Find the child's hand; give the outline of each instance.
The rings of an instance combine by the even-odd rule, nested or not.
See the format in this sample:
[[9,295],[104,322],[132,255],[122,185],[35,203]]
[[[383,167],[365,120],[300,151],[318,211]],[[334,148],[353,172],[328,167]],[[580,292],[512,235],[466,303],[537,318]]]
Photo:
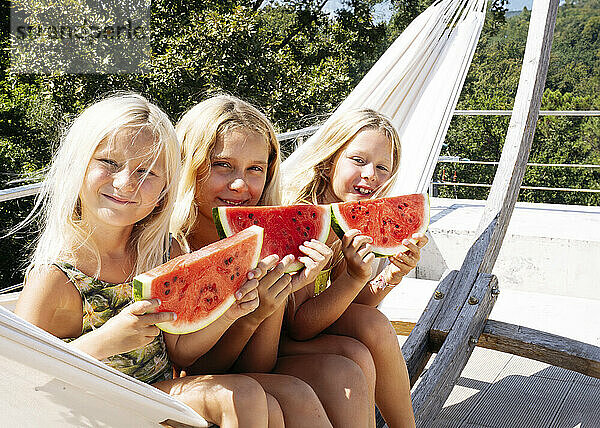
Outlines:
[[294,259],[294,255],[287,255],[280,262],[277,255],[270,255],[261,260],[258,265],[249,275],[259,280],[259,284],[257,288],[260,302],[258,308],[249,316],[260,323],[272,314],[284,303],[291,292],[291,276],[284,273],[287,268]]
[[298,261],[304,263],[304,268],[292,277],[292,292],[295,292],[314,281],[331,258],[333,253],[329,246],[317,240],[314,239],[310,241],[307,241],[299,247],[300,251],[306,255],[298,258]]
[[388,284],[395,285],[399,283],[405,275],[415,268],[420,258],[420,249],[428,243],[428,238],[422,233],[412,234],[412,239],[416,240],[416,245],[408,239],[403,240],[403,244],[409,249],[394,256],[389,257],[390,264],[386,269],[385,279]]
[[375,257],[371,250],[371,246],[372,238],[365,235],[361,235],[359,230],[351,229],[345,233],[342,239],[342,250],[346,261],[348,274],[353,278],[362,282],[366,282],[370,277],[372,273],[372,263]]
[[127,306],[117,315],[110,319],[96,331],[103,337],[105,337],[102,352],[106,357],[134,350],[142,347],[150,343],[155,337],[159,335],[160,331],[155,325],[157,323],[176,320],[176,314],[172,312],[153,312],[160,304],[159,299],[145,300],[137,301]]
[[[249,280],[241,286],[239,290],[235,294],[236,302],[225,312],[224,316],[232,323],[239,318],[244,316],[254,311],[259,305],[259,295],[257,289],[259,283],[258,279],[254,278]],[[250,275],[248,275],[249,279]]]

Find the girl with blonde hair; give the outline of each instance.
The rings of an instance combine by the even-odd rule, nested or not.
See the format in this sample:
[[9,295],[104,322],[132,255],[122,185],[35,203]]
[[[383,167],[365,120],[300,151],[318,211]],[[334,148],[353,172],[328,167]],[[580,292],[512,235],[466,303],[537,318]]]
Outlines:
[[[171,365],[167,352],[173,352],[173,341],[166,343],[156,323],[174,320],[175,314],[169,312],[153,313],[160,303],[157,299],[132,302],[132,277],[164,262],[168,251],[168,227],[174,204],[180,171],[180,150],[175,131],[167,116],[156,106],[138,94],[121,94],[104,99],[85,109],[69,128],[54,158],[37,205],[43,217],[42,230],[14,313],[116,369],[154,386],[187,404],[206,419],[223,427],[250,427],[283,426],[281,409],[255,380],[241,375],[202,376],[173,379]],[[202,340],[196,336],[193,346],[205,346],[215,342],[235,320],[251,312],[257,305],[257,280],[243,284],[240,297],[221,319],[202,330]],[[192,346],[183,339],[176,346]]]
[[[259,307],[250,314],[237,320],[208,353],[199,356],[184,350],[173,359],[189,374],[232,371],[248,373],[278,400],[282,408],[286,427],[321,426],[351,426],[368,426],[369,399],[366,383],[359,367],[349,359],[335,355],[291,357],[277,360],[278,346],[285,304],[290,293],[313,281],[328,260],[330,250],[324,243],[307,241],[304,246],[304,257],[299,258],[305,265],[304,269],[292,276],[283,272],[293,260],[293,256],[286,256],[280,261],[276,255],[265,257],[251,274],[258,280]],[[271,123],[263,114],[250,104],[232,96],[219,94],[196,105],[183,116],[175,128],[182,145],[183,170],[171,230],[179,244],[173,245],[174,252],[192,251],[219,239],[212,217],[212,209],[217,206],[260,205],[275,205],[279,203],[279,146]],[[279,374],[268,374],[273,368]],[[301,368],[312,366],[311,372]],[[344,394],[346,388],[353,393]],[[365,356],[369,352],[363,347]]]
[[[375,400],[389,427],[415,426],[410,397],[410,386],[407,370],[395,332],[389,321],[376,307],[395,285],[415,266],[420,256],[420,249],[428,240],[423,234],[412,235],[417,244],[406,240],[408,251],[389,258],[391,263],[372,282],[374,255],[371,251],[371,238],[360,234],[359,230],[349,230],[340,242],[333,234],[330,239],[334,254],[327,269],[323,271],[316,282],[295,293],[294,299],[288,308],[287,335],[281,343],[280,355],[333,352],[348,356],[344,343],[348,337],[356,339],[368,348],[372,356],[376,373]],[[294,156],[294,162],[286,161],[282,172],[283,202],[287,204],[302,203],[325,204],[387,196],[397,174],[401,151],[399,137],[391,122],[378,112],[368,109],[357,109],[341,113],[320,131],[309,149],[300,148]]]

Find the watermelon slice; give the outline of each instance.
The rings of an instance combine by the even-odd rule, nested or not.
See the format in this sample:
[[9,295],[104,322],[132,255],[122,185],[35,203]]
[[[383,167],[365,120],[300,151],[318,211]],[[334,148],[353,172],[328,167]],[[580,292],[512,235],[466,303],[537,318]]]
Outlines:
[[363,200],[332,204],[332,227],[340,239],[349,229],[358,229],[364,234],[373,238],[373,253],[378,257],[385,257],[397,254],[408,249],[401,243],[404,239],[409,238],[415,233],[425,232],[429,223],[429,199],[427,194],[413,194],[394,197]]
[[133,281],[133,300],[158,298],[162,301],[157,312],[174,312],[178,315],[175,321],[156,324],[160,329],[168,333],[181,334],[189,333],[204,328],[222,315],[235,301],[234,293],[247,281],[246,274],[257,266],[263,240],[263,228],[256,226],[252,226],[229,238],[216,242],[191,253],[180,256],[143,274],[136,276]]
[[276,253],[281,258],[289,254],[293,254],[297,259],[288,268],[286,272],[293,272],[301,269],[303,265],[297,258],[303,256],[298,247],[305,241],[316,239],[325,243],[329,234],[331,219],[329,207],[304,204],[287,206],[217,207],[213,209],[213,216],[218,232],[221,237],[229,236],[252,225],[259,225],[265,229],[265,237],[260,258]]

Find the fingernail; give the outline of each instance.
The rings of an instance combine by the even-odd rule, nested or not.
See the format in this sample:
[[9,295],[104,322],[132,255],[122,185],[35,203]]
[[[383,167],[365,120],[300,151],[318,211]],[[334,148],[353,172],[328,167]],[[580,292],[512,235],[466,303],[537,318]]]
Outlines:
[[239,299],[237,300],[241,299],[242,296],[240,292],[236,292],[235,295],[236,299]]
[[162,303],[160,299],[158,298],[156,298],[157,304],[160,305]]
[[177,318],[177,314],[175,313],[173,313],[173,320],[176,320]]
[[409,240],[408,239],[405,239],[401,242],[405,245],[408,245],[409,244]]
[[302,244],[306,245],[311,244],[309,243],[313,241],[304,241],[304,243]]
[[251,272],[248,272],[247,276],[249,280],[253,279],[255,276],[253,271],[249,271]]

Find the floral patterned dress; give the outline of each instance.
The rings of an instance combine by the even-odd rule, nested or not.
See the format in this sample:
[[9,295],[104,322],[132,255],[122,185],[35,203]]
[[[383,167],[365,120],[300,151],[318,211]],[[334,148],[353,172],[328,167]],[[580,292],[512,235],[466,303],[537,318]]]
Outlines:
[[[55,265],[63,271],[78,290],[82,298],[84,315],[83,320],[82,335],[100,327],[111,318],[119,313],[124,307],[133,302],[131,282],[116,284],[105,282],[86,275],[68,263],[58,263]],[[166,347],[161,333],[152,342],[145,346],[132,351],[109,357],[102,362],[143,382],[151,383],[172,378],[172,368],[166,351]]]

